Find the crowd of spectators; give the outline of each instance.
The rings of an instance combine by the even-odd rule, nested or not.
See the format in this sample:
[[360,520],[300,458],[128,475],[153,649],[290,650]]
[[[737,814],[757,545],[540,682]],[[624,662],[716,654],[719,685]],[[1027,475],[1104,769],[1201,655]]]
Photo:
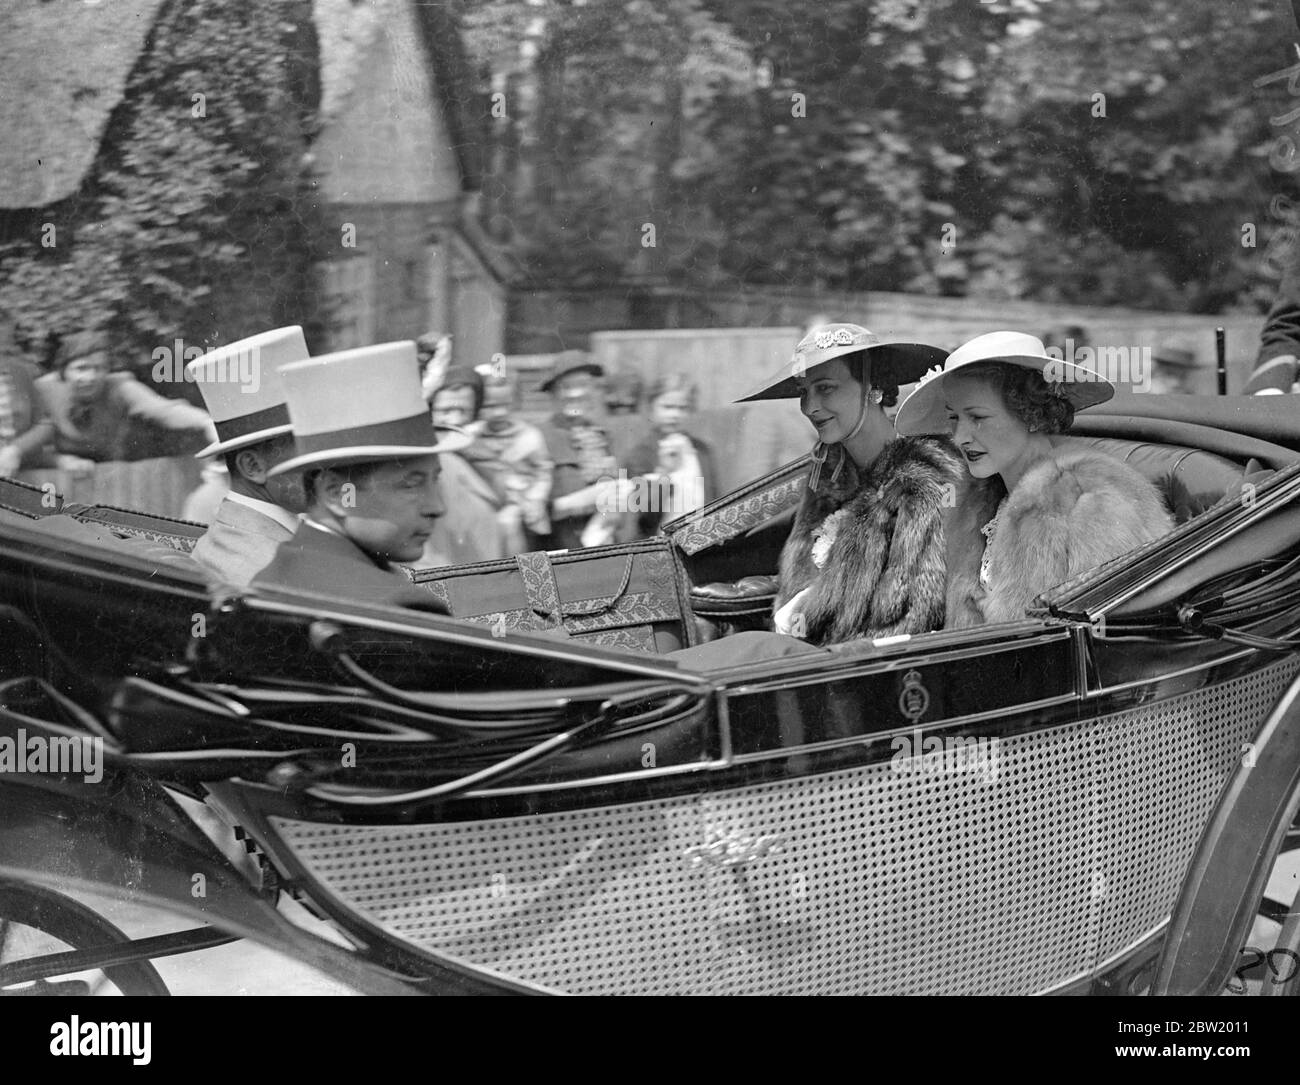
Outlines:
[[425,389],[435,425],[465,428],[475,439],[468,448],[441,456],[447,510],[426,547],[422,567],[501,558],[532,550],[552,550],[630,541],[654,534],[664,520],[694,510],[716,496],[711,452],[707,444],[690,433],[696,390],[679,374],[659,380],[646,392],[637,376],[623,373],[607,381],[603,368],[581,350],[559,353],[539,389],[551,399],[551,414],[535,425],[521,415],[521,389],[516,379],[487,366],[484,372],[449,363],[446,340],[425,337],[421,342]]

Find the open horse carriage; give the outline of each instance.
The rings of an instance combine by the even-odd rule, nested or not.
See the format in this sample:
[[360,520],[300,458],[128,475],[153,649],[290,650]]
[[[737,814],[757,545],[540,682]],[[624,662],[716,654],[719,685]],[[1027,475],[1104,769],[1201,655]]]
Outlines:
[[[16,483],[0,483],[0,737],[99,739],[106,765],[98,783],[71,772],[0,773],[0,988],[7,993],[84,992],[87,972],[128,994],[166,991],[149,958],[252,937],[363,991],[425,993],[953,993],[1297,991],[1300,977],[1264,965],[1300,959],[1296,816],[1300,803],[1300,421],[1290,400],[1125,396],[1080,418],[1067,442],[1092,442],[1157,482],[1180,522],[1173,534],[1051,591],[1021,622],[840,645],[826,655],[692,672],[668,652],[769,620],[775,565],[809,469],[800,460],[670,525],[649,541],[414,573],[459,619],[286,592],[214,593],[183,556],[202,528],[133,511],[66,505]],[[194,929],[133,941],[69,893],[114,894],[188,916]],[[289,921],[276,902],[293,895],[343,936],[326,940]],[[245,842],[251,862],[231,861],[225,831]]]

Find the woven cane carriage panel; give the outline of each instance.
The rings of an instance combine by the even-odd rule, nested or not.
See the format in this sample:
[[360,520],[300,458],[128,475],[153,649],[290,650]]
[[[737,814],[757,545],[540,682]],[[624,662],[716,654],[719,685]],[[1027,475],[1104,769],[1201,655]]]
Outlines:
[[[1167,918],[1204,825],[1227,778],[1243,757],[1243,750],[1300,667],[1300,660],[1286,658],[1243,679],[1135,711],[1143,726],[1126,725],[1123,717],[1106,721],[1098,777],[1100,819],[1097,834],[1098,865],[1102,872],[1096,887],[1102,898],[1100,941],[1103,955],[1128,945]],[[1144,866],[1129,860],[1133,856],[1145,856]]]
[[1086,974],[1166,919],[1197,836],[1234,760],[1298,666],[1288,661],[1210,689],[1096,720],[1004,738],[961,763],[932,767],[880,764],[687,798],[479,822],[381,828],[336,826],[272,819],[297,856],[331,892],[398,936],[548,987],[583,993],[1033,993]]
[[573,992],[678,994],[708,991],[712,936],[704,874],[680,858],[699,838],[696,803],[688,799],[523,818],[447,825],[374,828],[318,825],[275,818],[271,820],[310,871],[343,899],[379,925],[410,942],[550,987]]

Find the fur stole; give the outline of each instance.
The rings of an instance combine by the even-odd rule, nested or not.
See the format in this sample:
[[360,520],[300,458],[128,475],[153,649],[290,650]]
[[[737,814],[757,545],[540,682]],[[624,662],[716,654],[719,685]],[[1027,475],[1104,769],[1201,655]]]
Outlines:
[[[945,595],[944,509],[960,504],[967,477],[963,458],[950,441],[941,437],[898,437],[864,470],[858,470],[842,449],[835,450],[843,461],[838,480],[829,482],[836,463],[826,462],[818,491],[806,491],[781,557],[778,608],[804,588],[811,588],[800,607],[809,643],[821,645],[839,643],[860,637],[925,632],[943,627]],[[829,515],[842,509],[846,512],[822,570],[816,568],[812,555],[815,531]]]
[[947,627],[954,628],[1021,619],[1037,597],[1057,585],[1171,531],[1175,524],[1158,489],[1130,466],[1102,452],[1081,450],[1056,452],[1029,470],[1006,501],[989,545],[989,583],[986,590],[979,583],[979,568],[986,544],[980,529],[992,519],[1005,492],[1000,479],[974,480],[961,507],[955,511],[948,526],[948,571]]

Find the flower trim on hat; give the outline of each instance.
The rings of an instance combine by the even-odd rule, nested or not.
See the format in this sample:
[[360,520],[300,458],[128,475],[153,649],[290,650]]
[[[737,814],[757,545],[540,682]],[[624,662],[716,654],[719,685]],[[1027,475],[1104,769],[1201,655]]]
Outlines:
[[855,335],[845,328],[840,328],[832,332],[825,331],[817,333],[814,338],[815,345],[820,349],[827,349],[839,345],[853,345],[855,341]]
[[924,374],[918,381],[918,388],[923,385],[932,380],[943,375],[945,371],[943,365],[939,365],[933,367]]

